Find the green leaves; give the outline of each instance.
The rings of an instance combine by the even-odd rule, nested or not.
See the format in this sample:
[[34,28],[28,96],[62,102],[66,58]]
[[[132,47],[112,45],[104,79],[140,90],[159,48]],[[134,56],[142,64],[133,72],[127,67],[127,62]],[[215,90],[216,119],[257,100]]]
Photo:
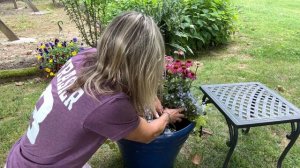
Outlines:
[[167,42],[167,44],[177,49],[178,50],[179,49],[183,51],[184,52],[186,52],[186,49],[183,47],[175,43],[168,44]]
[[226,43],[235,29],[235,21],[237,17],[237,13],[234,7],[229,2],[229,0],[110,0],[62,0],[66,10],[71,19],[75,22],[81,33],[86,43],[91,46],[96,46],[97,40],[100,36],[102,32],[97,32],[99,31],[98,27],[104,28],[114,17],[125,11],[138,11],[152,17],[156,22],[160,28],[164,37],[168,53],[176,49],[180,49],[190,54],[199,51],[204,48],[218,45]]
[[207,47],[214,46],[226,43],[234,31],[234,22],[236,17],[236,13],[233,7],[228,3],[224,1],[216,0],[177,0],[176,2],[169,0],[162,0],[164,5],[163,11],[163,15],[160,20],[157,20],[158,25],[163,28],[162,31],[169,51],[176,49],[180,49],[188,53],[192,54],[195,52]]

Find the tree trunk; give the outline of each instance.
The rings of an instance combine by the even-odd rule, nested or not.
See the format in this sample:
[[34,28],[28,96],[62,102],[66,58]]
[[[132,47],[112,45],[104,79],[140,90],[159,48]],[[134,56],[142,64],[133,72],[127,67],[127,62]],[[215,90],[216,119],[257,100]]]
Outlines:
[[55,1],[57,0],[52,0],[52,1],[54,5],[54,6],[59,7],[63,7],[63,4],[60,2]]
[[16,1],[17,0],[12,0],[12,1],[14,5],[15,9],[19,9],[18,8]]
[[35,5],[30,1],[32,0],[24,0],[25,2],[26,3],[27,3],[30,8],[35,12],[39,12],[39,11]]
[[4,35],[10,40],[8,41],[12,41],[19,40],[19,39],[7,26],[3,23],[1,19],[0,20],[0,31],[4,33]]

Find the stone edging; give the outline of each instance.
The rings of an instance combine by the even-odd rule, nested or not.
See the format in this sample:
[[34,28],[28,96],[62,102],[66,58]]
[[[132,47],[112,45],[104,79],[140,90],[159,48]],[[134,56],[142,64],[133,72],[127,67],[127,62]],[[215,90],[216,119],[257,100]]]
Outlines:
[[41,76],[41,70],[35,67],[31,67],[29,68],[16,69],[4,70],[0,70],[0,84],[10,82],[20,81],[39,76]]

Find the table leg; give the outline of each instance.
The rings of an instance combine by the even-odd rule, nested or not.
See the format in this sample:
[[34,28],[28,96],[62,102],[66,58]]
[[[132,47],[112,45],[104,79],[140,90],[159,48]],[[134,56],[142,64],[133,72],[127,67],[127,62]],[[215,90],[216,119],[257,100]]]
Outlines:
[[230,148],[228,152],[225,160],[223,164],[223,168],[227,168],[228,166],[228,164],[233,153],[237,143],[238,139],[238,128],[233,125],[227,118],[226,120],[228,125],[230,138],[229,141],[228,143],[227,141],[227,146],[231,147]]
[[295,123],[293,122],[291,122],[291,133],[286,135],[287,138],[290,139],[291,139],[291,137],[293,133],[294,131],[295,133]]
[[202,104],[207,104],[212,103],[211,99],[209,99],[207,95],[204,95],[202,98]]
[[277,168],[281,168],[282,164],[283,161],[285,157],[289,151],[292,147],[299,136],[300,132],[300,122],[297,122],[297,125],[295,129],[295,125],[291,123],[292,127],[292,131],[290,135],[289,134],[290,139],[289,137],[290,141],[289,144],[288,144],[282,153],[277,163]]
[[243,128],[242,131],[244,134],[248,134],[250,130],[250,127],[246,127],[248,128]]
[[208,99],[207,95],[204,95],[202,98],[202,102],[201,107],[202,105],[202,111],[203,115],[206,115],[206,111],[204,110],[205,106],[209,103],[211,103],[209,97]]
[[[203,98],[202,96],[202,104],[200,105],[202,105],[202,109],[203,115],[206,115],[206,113],[203,108],[205,108],[203,106],[205,106],[207,102],[206,98],[207,100],[207,95],[204,94]],[[200,138],[203,134],[203,126],[201,126],[199,132],[199,133]]]
[[205,94],[202,98],[202,103],[205,103],[206,101],[207,96]]

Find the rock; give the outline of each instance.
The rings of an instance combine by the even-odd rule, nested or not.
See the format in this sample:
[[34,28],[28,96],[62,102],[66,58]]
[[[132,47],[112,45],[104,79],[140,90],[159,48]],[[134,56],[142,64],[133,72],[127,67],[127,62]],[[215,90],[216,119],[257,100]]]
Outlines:
[[24,64],[26,61],[26,59],[24,58],[20,58],[18,63],[20,64]]
[[202,159],[200,158],[202,157],[197,154],[195,154],[192,160],[193,164],[198,165],[200,164]]
[[283,92],[285,91],[285,88],[283,86],[279,85],[278,84],[277,89],[278,91]]
[[247,68],[247,65],[245,64],[239,64],[238,67],[239,69],[243,69]]
[[202,134],[213,135],[213,132],[205,129],[202,129]]
[[33,79],[35,83],[39,83],[43,80],[40,78],[35,78]]
[[16,87],[17,86],[21,86],[24,85],[24,82],[15,82]]
[[30,50],[26,52],[26,55],[31,55],[33,51],[31,50]]

